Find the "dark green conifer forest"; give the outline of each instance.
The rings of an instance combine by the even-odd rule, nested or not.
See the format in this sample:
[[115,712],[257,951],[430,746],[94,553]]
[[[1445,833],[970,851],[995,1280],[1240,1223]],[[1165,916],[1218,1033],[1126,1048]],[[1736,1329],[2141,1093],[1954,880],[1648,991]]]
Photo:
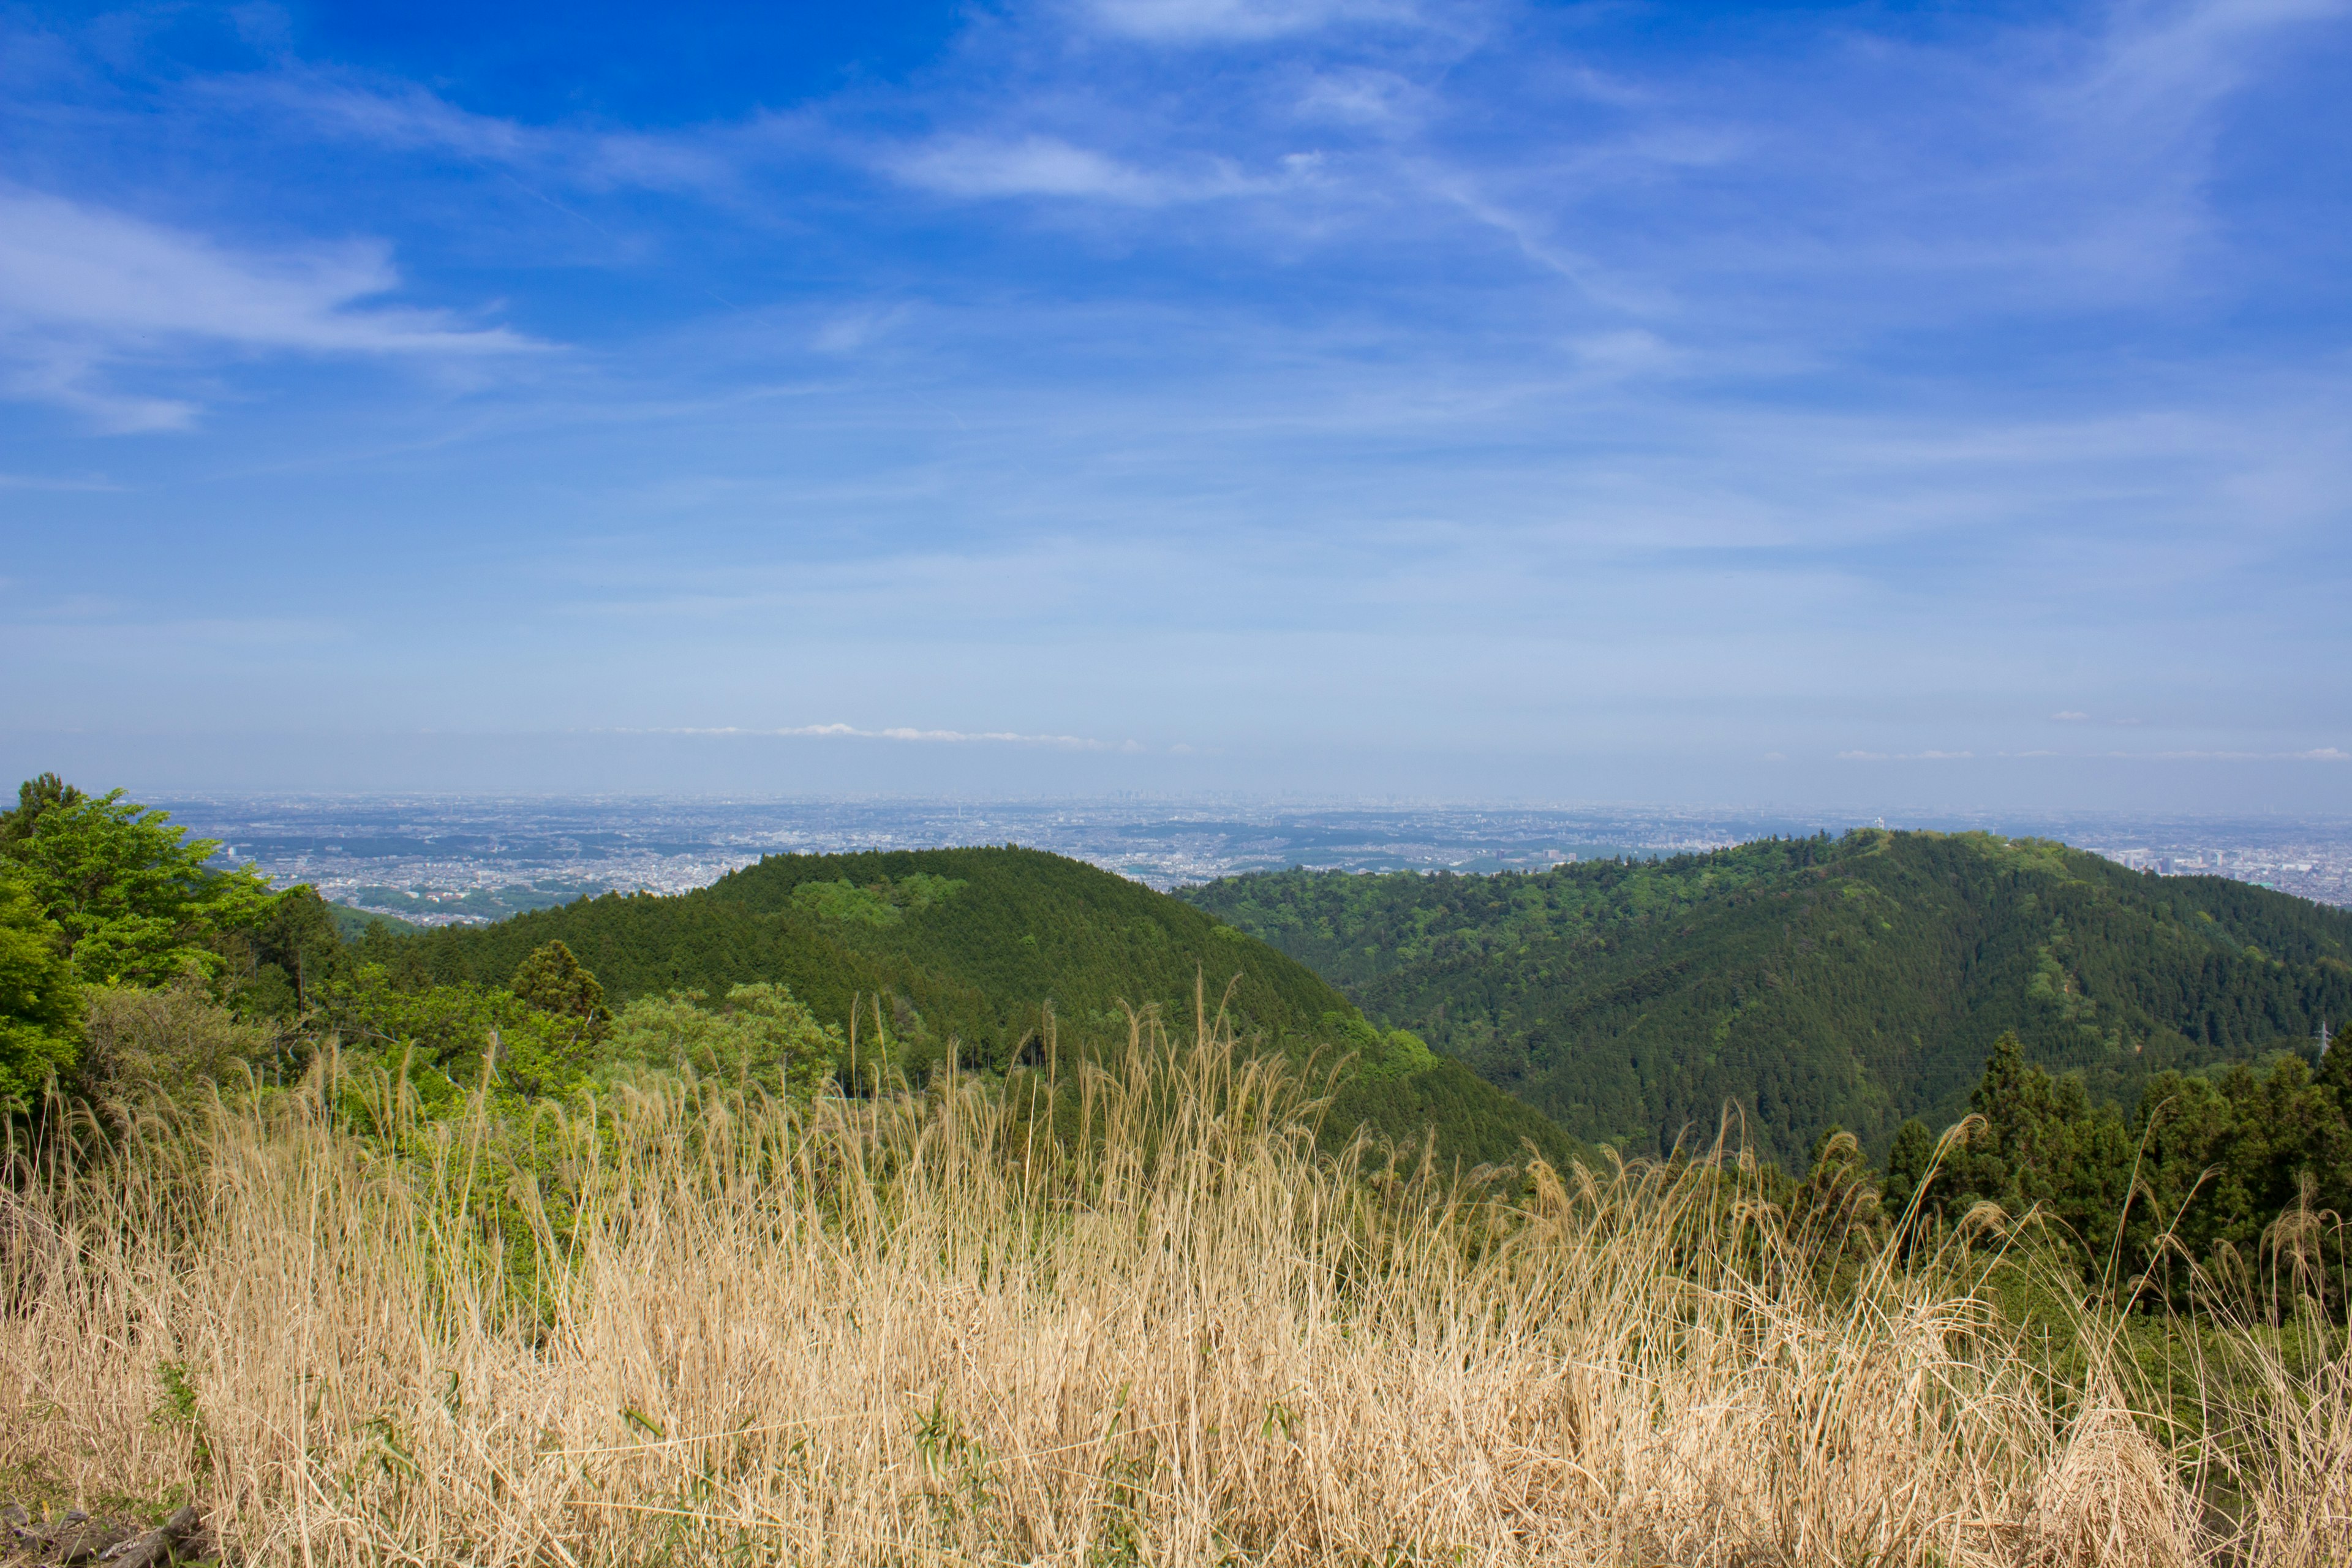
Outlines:
[[1716,853],[1477,877],[1289,872],[1223,880],[1181,895],[1307,964],[1347,993],[1381,1026],[1409,1028],[1559,1121],[1579,1136],[1644,1154],[1713,1137],[1727,1104],[1736,1108],[1750,1147],[1796,1163],[1825,1126],[1843,1126],[1883,1159],[1900,1123],[1914,1115],[1940,1129],[1959,1117],[1999,1036],[2014,1032],[2032,1064],[2078,1077],[2091,1100],[2128,1107],[2156,1077],[2294,1053],[2315,1057],[2320,1025],[2352,1016],[2352,914],[2218,878],[2156,878],[2050,842],[1870,829],[1842,837],[1762,841]]
[[2156,878],[2051,842],[1865,830],[1839,839],[1767,840],[1713,854],[1481,877],[1292,872],[1225,879],[1183,895],[1311,964],[1354,997],[1377,1026],[1408,1026],[1590,1139],[1648,1156],[1706,1147],[1721,1131],[1766,1159],[1765,1187],[1788,1205],[1851,1186],[1857,1158],[1880,1167],[1865,1211],[1872,1225],[1909,1224],[1917,1238],[1950,1232],[1989,1203],[2074,1264],[2087,1289],[2185,1303],[2192,1262],[2256,1290],[2342,1292],[2342,1216],[2352,1212],[2352,1058],[2319,1037],[2352,1011],[2352,913],[2217,878]]

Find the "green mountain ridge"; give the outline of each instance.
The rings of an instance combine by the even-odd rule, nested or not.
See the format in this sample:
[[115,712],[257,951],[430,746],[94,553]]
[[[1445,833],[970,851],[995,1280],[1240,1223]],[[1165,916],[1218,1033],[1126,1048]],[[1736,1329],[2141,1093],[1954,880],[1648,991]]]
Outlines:
[[1378,1026],[1410,1028],[1584,1138],[1646,1154],[1715,1134],[1727,1103],[1736,1107],[1751,1148],[1795,1165],[1825,1127],[1841,1124],[1882,1152],[1906,1117],[1957,1121],[1998,1037],[2014,1029],[2033,1063],[2082,1076],[2095,1100],[2127,1103],[2154,1075],[2314,1049],[2317,1027],[2352,1015],[2352,914],[2221,878],[2157,878],[2049,841],[1864,829],[1838,839],[1766,840],[1712,854],[1476,877],[1287,871],[1223,879],[1180,895],[1298,959],[1349,994]]
[[562,940],[617,1003],[676,990],[721,995],[734,984],[782,983],[819,1018],[874,1040],[877,1010],[897,1066],[917,1079],[953,1056],[963,1067],[999,1073],[1040,1058],[1048,1013],[1064,1048],[1105,1047],[1127,1038],[1129,1007],[1156,1006],[1171,1030],[1192,1029],[1197,984],[1210,1007],[1227,1006],[1243,1033],[1301,1059],[1319,1050],[1357,1052],[1358,1068],[1336,1092],[1326,1131],[1335,1138],[1363,1125],[1395,1142],[1416,1142],[1434,1125],[1444,1152],[1470,1163],[1519,1160],[1529,1143],[1556,1163],[1574,1156],[1576,1145],[1540,1113],[1414,1041],[1369,1028],[1352,1002],[1300,963],[1182,901],[1082,862],[1036,850],[1011,847],[772,857],[681,896],[609,894],[481,925],[376,940],[371,950],[397,967],[436,981],[503,984],[531,951]]

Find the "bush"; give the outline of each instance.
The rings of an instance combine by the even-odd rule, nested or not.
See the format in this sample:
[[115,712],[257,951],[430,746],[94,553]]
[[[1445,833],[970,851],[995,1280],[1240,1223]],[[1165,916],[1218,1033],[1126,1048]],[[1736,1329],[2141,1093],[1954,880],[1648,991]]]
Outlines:
[[192,1102],[210,1084],[236,1079],[245,1068],[259,1069],[274,1063],[289,1041],[284,1030],[273,1022],[246,1023],[213,999],[203,981],[191,973],[166,988],[99,987],[88,993],[84,1049],[78,1076],[82,1091],[93,1100],[125,1105]]

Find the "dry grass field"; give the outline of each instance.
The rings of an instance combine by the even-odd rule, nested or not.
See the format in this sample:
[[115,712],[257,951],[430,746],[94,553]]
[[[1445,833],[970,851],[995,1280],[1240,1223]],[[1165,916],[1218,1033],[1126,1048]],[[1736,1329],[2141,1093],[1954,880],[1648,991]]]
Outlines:
[[1550,1173],[1507,1192],[1315,1152],[1300,1083],[1206,1030],[1171,1045],[1144,1027],[1120,1070],[1065,1073],[1055,1137],[1033,1081],[796,1108],[742,1089],[647,1082],[572,1113],[427,1122],[385,1082],[317,1076],[299,1092],[234,1095],[110,1133],[114,1153],[17,1167],[0,1220],[0,1492],[61,1502],[199,1503],[233,1562],[299,1563],[1067,1563],[2317,1564],[2352,1561],[2352,1398],[2339,1324],[2212,1321],[2159,1371],[2123,1351],[2120,1324],[2074,1304],[2059,1335],[2005,1320],[1993,1279],[1999,1228],[1899,1255],[1878,1242],[1832,1271],[1822,1231],[1747,1198],[1731,1161]]

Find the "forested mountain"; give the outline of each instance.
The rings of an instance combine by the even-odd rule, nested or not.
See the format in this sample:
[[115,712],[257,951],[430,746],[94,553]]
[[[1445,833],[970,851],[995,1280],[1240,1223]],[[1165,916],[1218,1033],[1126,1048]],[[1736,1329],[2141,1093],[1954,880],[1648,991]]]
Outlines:
[[1357,1053],[1360,1065],[1333,1106],[1334,1131],[1366,1122],[1400,1140],[1436,1124],[1447,1150],[1471,1161],[1519,1159],[1527,1140],[1559,1160],[1574,1148],[1553,1123],[1407,1035],[1370,1029],[1345,996],[1295,960],[1181,901],[1081,862],[1035,850],[1009,847],[824,856],[773,856],[684,896],[607,895],[485,926],[362,939],[362,951],[423,979],[503,985],[530,952],[561,940],[616,1003],[680,990],[720,995],[738,984],[782,983],[822,1021],[857,1030],[870,1050],[878,1014],[895,1064],[918,1079],[954,1049],[965,1066],[998,1071],[1040,1056],[1046,1007],[1064,1046],[1077,1048],[1127,1038],[1125,1005],[1157,1005],[1172,1029],[1192,1030],[1197,978],[1213,1010],[1223,999],[1243,1032],[1299,1057],[1321,1047]]
[[1654,862],[1594,862],[1533,874],[1364,876],[1297,870],[1221,880],[1180,895],[1302,961],[1348,993],[1379,1026],[1412,1029],[1584,1137],[1653,1153],[1689,1132],[1711,1139],[1727,1100],[1743,1108],[1750,1146],[1798,1165],[1819,1131],[1838,1123],[1882,1152],[1906,1116],[1940,1127],[1959,1117],[2000,1033],[2014,1030],[2030,1062],[2081,1076],[2095,1100],[2129,1103],[2154,1074],[2315,1048],[2317,1029],[2352,1016],[2352,914],[2219,878],[2155,878],[2047,841],[1866,829],[1833,839],[1773,840]]
[[341,904],[329,904],[327,910],[338,934],[347,940],[355,939],[364,934],[373,926],[381,926],[391,934],[412,934],[429,928],[395,917],[353,908]]

